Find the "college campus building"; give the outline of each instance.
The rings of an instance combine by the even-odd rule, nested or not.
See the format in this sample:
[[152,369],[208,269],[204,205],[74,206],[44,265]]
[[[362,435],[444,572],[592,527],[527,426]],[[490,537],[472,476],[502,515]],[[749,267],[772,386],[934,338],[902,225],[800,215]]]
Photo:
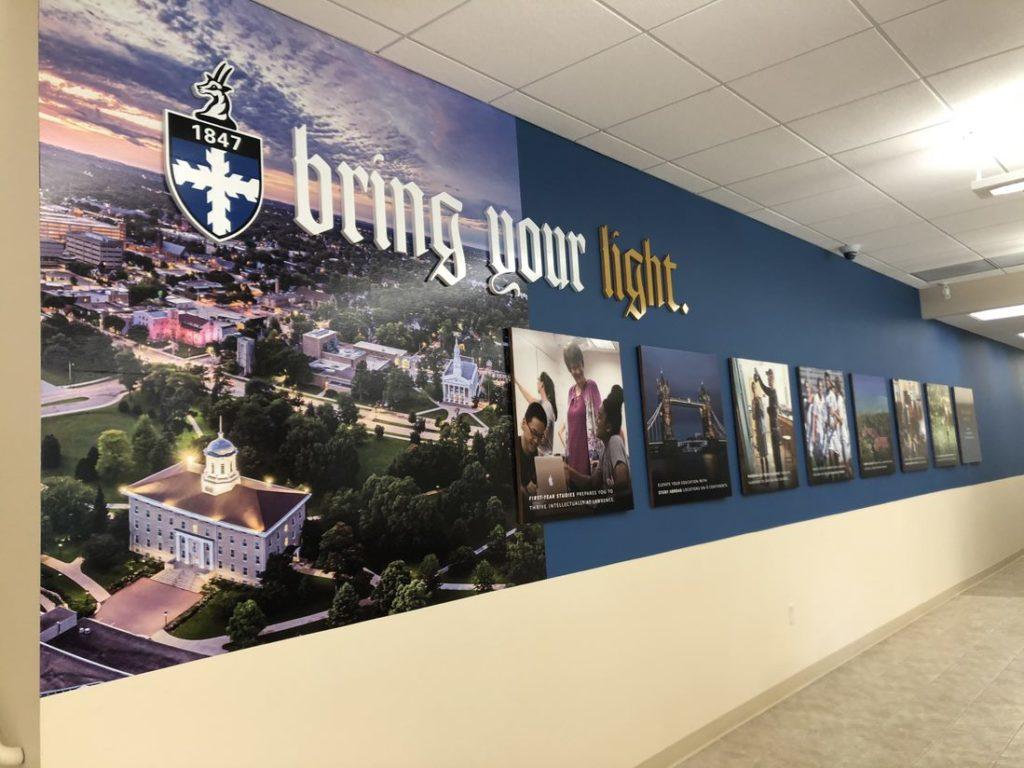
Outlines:
[[197,347],[203,347],[209,344],[219,343],[236,331],[233,323],[195,313],[174,309],[158,310],[139,310],[132,314],[130,326],[142,326],[147,327],[150,341],[175,341]]
[[341,390],[350,388],[358,363],[365,362],[368,371],[382,370],[394,366],[406,371],[411,377],[415,376],[420,358],[419,354],[409,354],[406,350],[365,341],[350,343],[340,341],[335,331],[328,328],[316,328],[303,334],[301,345],[302,352],[312,359],[311,366],[314,384],[328,389]]
[[186,461],[155,473],[129,486],[125,492],[129,500],[130,547],[133,552],[221,577],[252,584],[258,583],[269,556],[299,544],[310,493],[241,476],[237,464],[238,449],[220,433],[204,450],[205,464],[199,468]]
[[124,256],[124,241],[93,232],[74,232],[67,235],[64,256],[66,261],[80,261],[97,267],[116,268],[122,265]]
[[445,367],[442,377],[442,384],[443,402],[471,406],[479,394],[481,383],[481,378],[478,366],[473,358],[463,358],[458,341],[456,339],[452,358]]
[[43,206],[40,211],[39,235],[41,239],[55,240],[62,243],[66,242],[68,235],[72,233],[90,232],[114,239],[124,241],[126,234],[124,219],[117,217],[97,218],[76,210],[70,210],[54,206]]
[[236,340],[236,359],[243,376],[251,376],[255,368],[255,339],[247,336],[239,335]]

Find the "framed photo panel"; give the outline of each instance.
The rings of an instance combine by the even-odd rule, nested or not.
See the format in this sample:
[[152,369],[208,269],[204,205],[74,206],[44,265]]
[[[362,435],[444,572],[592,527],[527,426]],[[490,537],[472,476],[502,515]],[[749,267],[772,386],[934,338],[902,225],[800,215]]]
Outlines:
[[845,377],[842,372],[808,367],[798,367],[806,462],[809,482],[815,484],[838,482],[853,479],[853,469]]
[[894,378],[892,382],[899,438],[901,469],[905,472],[925,470],[928,466],[927,443],[923,391],[921,383],[916,381],[899,379]]
[[975,409],[973,388],[965,387],[954,387],[953,392],[959,449],[962,463],[967,464],[978,463],[982,462],[982,455]]
[[520,522],[533,522],[633,509],[633,501],[619,344],[611,341],[514,328],[510,330],[512,375],[515,386],[514,401],[516,482]]
[[926,387],[933,456],[935,467],[951,467],[959,464],[959,451],[950,386],[928,383]]
[[711,355],[641,345],[639,352],[641,389],[648,477],[652,507],[731,496],[732,492],[724,417],[724,393],[720,358]]
[[733,396],[736,418],[741,487],[744,494],[754,494],[793,488],[799,485],[795,457],[793,409],[789,368],[784,364],[733,358],[731,362]]
[[882,377],[852,374],[851,379],[860,470],[860,475],[865,478],[891,474],[895,472],[895,449],[892,422],[892,414],[887,381]]

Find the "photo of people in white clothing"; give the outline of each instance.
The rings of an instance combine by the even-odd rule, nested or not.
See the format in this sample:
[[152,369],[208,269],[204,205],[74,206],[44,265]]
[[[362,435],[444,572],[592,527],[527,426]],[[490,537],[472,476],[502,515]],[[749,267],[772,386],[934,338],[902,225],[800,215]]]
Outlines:
[[798,372],[808,477],[811,484],[838,482],[853,479],[853,469],[845,377],[842,372],[808,367],[799,367]]

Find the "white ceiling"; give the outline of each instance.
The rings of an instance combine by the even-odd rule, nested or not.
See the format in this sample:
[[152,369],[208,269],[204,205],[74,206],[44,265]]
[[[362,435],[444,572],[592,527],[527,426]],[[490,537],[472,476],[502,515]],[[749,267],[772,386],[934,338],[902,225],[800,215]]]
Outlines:
[[[1024,167],[1024,0],[435,0],[259,0],[269,6],[588,147],[798,237],[832,250],[847,242],[862,244],[860,264],[917,287],[1001,274],[1024,265],[1024,196],[982,200],[969,187],[979,169],[985,176]],[[1018,105],[1019,134],[996,144],[963,140],[969,126],[985,124],[979,114]]]

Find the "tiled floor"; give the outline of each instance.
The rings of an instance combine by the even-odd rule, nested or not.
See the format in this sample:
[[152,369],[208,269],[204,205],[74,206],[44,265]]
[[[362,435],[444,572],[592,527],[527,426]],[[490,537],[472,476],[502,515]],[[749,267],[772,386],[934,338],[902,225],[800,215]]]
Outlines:
[[680,764],[680,768],[952,768],[1024,768],[1024,558],[1019,558],[998,572],[731,733]]

